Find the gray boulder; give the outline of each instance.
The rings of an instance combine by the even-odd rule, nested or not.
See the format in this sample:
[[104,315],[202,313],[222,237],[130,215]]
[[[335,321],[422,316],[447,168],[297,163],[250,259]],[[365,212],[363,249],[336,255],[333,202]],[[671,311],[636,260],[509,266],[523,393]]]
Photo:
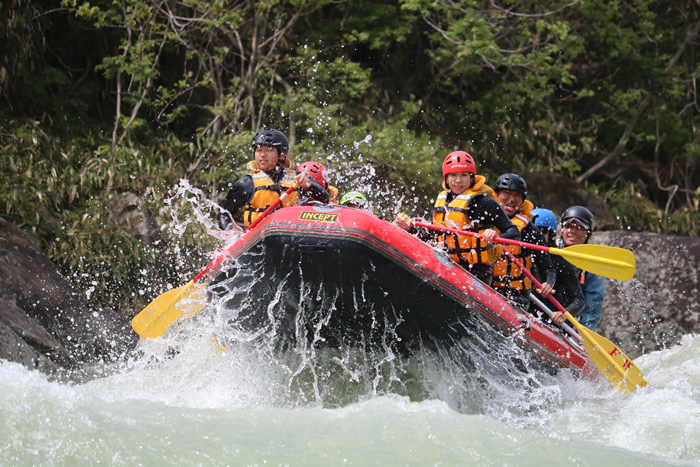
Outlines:
[[605,278],[605,297],[601,321],[596,331],[616,344],[631,358],[677,344],[684,334],[700,333],[700,316],[698,264],[700,264],[700,238],[663,235],[653,233],[615,232],[594,233],[591,243],[613,246],[631,250],[636,256],[636,272],[633,279],[625,282]]
[[131,328],[129,322],[109,309],[89,310],[81,293],[59,273],[55,266],[43,254],[22,244],[0,240],[0,357],[55,375],[62,369],[78,370],[82,363],[103,360],[114,360],[125,356],[135,345],[138,338]]

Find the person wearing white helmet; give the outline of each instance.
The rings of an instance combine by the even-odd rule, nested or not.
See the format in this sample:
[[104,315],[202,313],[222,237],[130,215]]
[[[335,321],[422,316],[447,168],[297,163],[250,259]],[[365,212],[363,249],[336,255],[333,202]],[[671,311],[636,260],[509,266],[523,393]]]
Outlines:
[[[255,135],[251,143],[254,153],[254,159],[248,163],[249,174],[232,184],[217,219],[219,227],[223,230],[231,229],[234,222],[243,226],[248,226],[275,201],[279,199],[282,193],[296,183],[299,190],[311,192],[315,198],[327,203],[329,199],[328,192],[305,172],[297,173],[293,167],[293,162],[287,155],[289,148],[288,138],[279,130],[268,128],[264,128]],[[282,207],[298,204],[301,198],[297,190],[282,201]]]
[[[594,228],[594,217],[590,210],[582,206],[572,206],[562,213],[559,244],[561,248],[587,243],[592,236]],[[580,323],[591,330],[595,330],[601,318],[604,298],[604,278],[578,268],[578,276],[584,295],[586,304],[580,315]]]

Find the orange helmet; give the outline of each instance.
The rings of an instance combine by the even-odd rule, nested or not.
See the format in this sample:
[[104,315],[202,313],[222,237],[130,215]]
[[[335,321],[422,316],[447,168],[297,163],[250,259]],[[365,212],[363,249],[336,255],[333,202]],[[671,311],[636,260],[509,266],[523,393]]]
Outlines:
[[447,155],[442,165],[443,178],[445,178],[447,174],[452,173],[468,172],[474,174],[476,173],[476,165],[471,155],[463,151],[454,151]]
[[301,173],[305,173],[316,181],[322,187],[327,189],[328,185],[327,176],[327,172],[325,166],[317,162],[312,161],[308,161],[301,164],[297,169],[297,174]]

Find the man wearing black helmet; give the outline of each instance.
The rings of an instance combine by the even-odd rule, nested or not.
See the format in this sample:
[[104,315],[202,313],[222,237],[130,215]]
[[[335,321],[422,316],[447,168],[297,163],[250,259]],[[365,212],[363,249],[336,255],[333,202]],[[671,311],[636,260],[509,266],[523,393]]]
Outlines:
[[[586,243],[591,239],[594,226],[593,214],[586,208],[582,206],[573,206],[564,211],[561,218],[561,226],[559,244],[562,248]],[[578,268],[579,282],[583,291],[586,304],[580,315],[580,324],[594,331],[601,317],[604,294],[604,281],[602,277]]]
[[[223,230],[231,229],[234,221],[243,226],[248,226],[289,188],[296,182],[302,194],[327,203],[329,198],[328,192],[304,172],[297,174],[292,160],[286,157],[290,146],[286,137],[280,130],[265,128],[257,133],[251,143],[254,153],[254,159],[248,163],[249,174],[235,182],[231,187],[222,205],[223,210],[218,214],[218,225]],[[301,197],[295,192],[282,201],[282,206],[291,206],[299,203]]]
[[[498,201],[504,211],[520,231],[522,242],[544,245],[545,241],[541,231],[530,222],[531,218],[530,212],[534,207],[532,203],[526,199],[527,193],[527,183],[519,174],[507,173],[499,176],[494,187]],[[520,305],[523,309],[528,310],[530,303],[528,298],[531,291],[531,282],[522,271],[505,253],[493,265],[493,278],[492,287],[500,293]],[[537,290],[542,296],[547,296],[553,293],[552,285],[556,282],[556,271],[547,252],[510,245],[504,245],[529,271],[535,265],[543,276],[542,288]]]

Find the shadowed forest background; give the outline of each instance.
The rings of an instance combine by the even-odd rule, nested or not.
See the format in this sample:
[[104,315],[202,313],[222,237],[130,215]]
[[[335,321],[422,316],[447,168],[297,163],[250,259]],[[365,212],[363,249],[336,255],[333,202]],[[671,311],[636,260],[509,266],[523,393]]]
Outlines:
[[[700,229],[698,65],[699,1],[586,1],[310,0],[283,1],[201,0],[43,1],[11,0],[0,3],[0,161],[2,186],[0,216],[35,236],[51,259],[96,304],[133,314],[165,287],[191,278],[218,243],[206,231],[217,202],[251,157],[250,139],[263,126],[275,126],[290,136],[290,157],[297,162],[314,160],[325,163],[341,192],[360,187],[389,219],[396,205],[421,216],[428,212],[440,183],[440,163],[449,150],[470,151],[489,182],[502,172],[548,172],[569,177],[602,198],[617,219],[609,228],[697,236]],[[160,227],[157,241],[140,242],[109,212],[116,199],[127,192],[144,199]]]

